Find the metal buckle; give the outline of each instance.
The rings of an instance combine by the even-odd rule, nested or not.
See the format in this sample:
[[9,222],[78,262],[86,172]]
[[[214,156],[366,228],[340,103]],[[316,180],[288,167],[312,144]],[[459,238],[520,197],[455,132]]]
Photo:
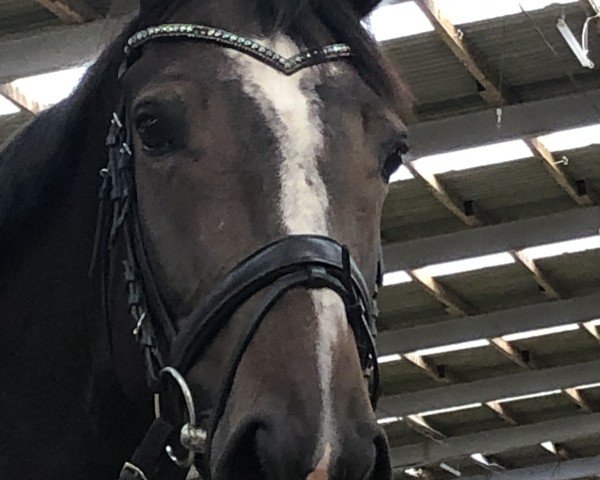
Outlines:
[[125,462],[122,468],[120,474],[119,478],[123,472],[128,471],[132,473],[135,477],[140,479],[143,480],[148,480],[148,479],[144,473],[140,468],[133,464],[129,462]]
[[203,452],[207,438],[207,432],[196,425],[196,415],[191,392],[183,376],[174,367],[166,367],[158,374],[162,377],[167,374],[171,376],[177,383],[180,389],[184,399],[188,413],[188,422],[181,427],[180,438],[180,443],[188,452],[187,458],[183,459],[179,459],[170,445],[167,445],[165,449],[170,459],[177,465],[182,468],[190,468],[194,463],[195,457],[197,453]]

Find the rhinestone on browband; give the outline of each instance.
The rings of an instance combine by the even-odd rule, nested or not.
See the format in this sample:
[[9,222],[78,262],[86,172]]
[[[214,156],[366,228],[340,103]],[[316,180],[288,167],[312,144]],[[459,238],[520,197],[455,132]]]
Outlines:
[[339,43],[325,46],[318,49],[304,51],[287,59],[254,40],[243,37],[221,29],[201,25],[189,24],[163,24],[144,29],[130,37],[125,48],[125,52],[128,56],[133,50],[153,39],[160,38],[184,37],[217,43],[241,51],[254,57],[284,73],[290,75],[304,68],[321,63],[352,56],[351,49],[347,44]]

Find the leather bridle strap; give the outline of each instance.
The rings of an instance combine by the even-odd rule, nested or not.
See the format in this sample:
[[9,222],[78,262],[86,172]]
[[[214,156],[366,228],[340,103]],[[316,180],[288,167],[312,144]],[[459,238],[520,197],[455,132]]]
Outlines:
[[[219,331],[237,309],[257,293],[275,281],[297,271],[311,271],[313,281],[304,286],[310,288],[334,288],[341,297],[350,313],[349,320],[358,341],[372,356],[375,351],[373,336],[375,332],[375,319],[371,317],[372,303],[363,276],[345,248],[329,237],[313,235],[296,235],[285,237],[264,247],[241,262],[222,280],[207,300],[184,321],[182,329],[171,344],[169,363],[183,373],[188,371],[193,360],[201,355]],[[361,362],[364,368],[366,358],[362,357]]]
[[157,472],[172,465],[171,474],[182,476],[182,471],[169,462],[161,461],[164,454],[164,450],[174,430],[174,426],[161,418],[157,418],[148,430],[143,441],[138,447],[131,458],[131,461],[124,464],[119,475],[119,480],[150,480],[156,476]]

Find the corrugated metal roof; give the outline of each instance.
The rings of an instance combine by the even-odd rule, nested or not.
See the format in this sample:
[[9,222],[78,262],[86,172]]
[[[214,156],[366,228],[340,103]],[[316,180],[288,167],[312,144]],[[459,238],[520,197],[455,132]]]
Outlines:
[[[570,74],[586,73],[590,71],[581,66],[556,28],[556,20],[564,13],[569,24],[578,38],[585,19],[584,11],[577,4],[561,6],[555,5],[542,10],[534,11],[527,15],[523,14],[479,22],[462,27],[466,36],[479,54],[502,75],[508,85],[517,86],[555,79],[562,78]],[[593,34],[590,38],[591,56],[600,59],[600,43]]]
[[393,64],[404,74],[419,104],[431,103],[473,95],[477,95],[477,84],[456,58],[434,32],[404,38],[400,41],[391,41],[384,44],[384,51]]

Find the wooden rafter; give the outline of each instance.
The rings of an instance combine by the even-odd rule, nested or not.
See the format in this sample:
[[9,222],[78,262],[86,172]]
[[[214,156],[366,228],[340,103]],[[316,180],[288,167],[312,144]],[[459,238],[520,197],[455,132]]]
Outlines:
[[486,406],[496,413],[499,417],[511,425],[515,426],[519,425],[517,421],[514,417],[508,410],[505,404],[500,403],[496,401],[488,402],[487,401]]
[[469,46],[463,35],[442,13],[435,0],[416,0],[417,4],[432,24],[440,37],[481,86],[481,90],[480,95],[485,99],[487,103],[497,106],[503,105],[508,103],[505,92],[502,89],[500,83],[500,76],[490,66],[484,65],[483,61],[479,59]]
[[[462,33],[444,16],[435,0],[416,0],[417,4],[432,24],[440,37],[482,87],[481,95],[488,104],[495,106],[509,104],[508,85],[502,86],[499,74],[496,72],[472,51]],[[525,139],[535,156],[543,161],[550,174],[560,186],[578,205],[587,206],[597,202],[586,189],[585,181],[575,182],[537,138]],[[468,226],[480,226],[477,220],[477,216],[469,215],[465,218],[463,203],[449,195],[441,184],[435,182],[435,177],[423,179],[433,191],[435,196],[451,211]],[[589,15],[598,14],[598,4],[593,0],[579,0]],[[597,25],[600,32],[600,21],[596,21]]]
[[0,95],[6,98],[15,105],[20,108],[34,114],[37,114],[43,110],[43,107],[37,102],[29,98],[22,92],[12,84],[0,84]]
[[503,355],[517,365],[523,368],[528,369],[532,369],[536,368],[534,362],[522,351],[502,338],[495,338],[491,340],[491,344]]
[[409,274],[414,281],[443,304],[445,305],[449,313],[458,316],[474,315],[476,312],[475,308],[470,305],[447,287],[442,284],[436,279],[420,270],[416,269],[409,272]]
[[425,374],[437,382],[446,384],[453,382],[453,378],[449,376],[442,366],[438,366],[432,361],[414,353],[409,353],[402,356],[404,359],[421,370]]
[[407,426],[414,430],[418,433],[434,440],[440,440],[447,437],[443,433],[434,428],[424,419],[422,415],[410,415],[404,419]]
[[525,141],[536,157],[543,161],[544,165],[550,174],[559,185],[578,205],[583,206],[593,205],[594,201],[586,190],[585,183],[581,182],[577,183],[573,180],[557,161],[552,153],[536,138],[525,139]]
[[600,342],[600,334],[599,330],[597,326],[589,322],[583,322],[579,324],[582,329],[590,335],[597,341]]
[[520,251],[514,251],[510,253],[514,260],[519,264],[526,268],[531,274],[538,285],[547,297],[554,300],[562,298],[556,287],[554,286],[545,273],[543,273],[535,261],[522,252]]
[[411,163],[406,163],[407,169],[412,173],[415,178],[426,186],[430,190],[434,197],[452,213],[464,224],[471,227],[483,226],[486,222],[481,217],[481,213],[477,211],[476,206],[473,202],[466,202],[448,191],[445,185],[433,174],[417,168]]
[[[477,310],[450,289],[442,284],[438,280],[418,269],[408,271],[414,282],[444,305],[449,313],[456,316],[468,316],[478,314]],[[501,338],[490,338],[491,344],[498,352],[517,365],[526,369],[534,369],[538,367],[531,359],[527,353],[522,351],[507,341]],[[541,288],[554,298],[560,298],[556,289],[533,261],[520,252],[515,251],[510,253],[530,271]],[[437,381],[446,383],[452,380],[440,375],[437,367],[433,368],[423,357],[414,356],[412,360],[409,354],[404,357],[420,368],[429,376]]]
[[36,0],[39,4],[48,10],[66,24],[81,24],[100,19],[103,17],[85,0]]
[[583,410],[589,413],[595,412],[595,410],[591,403],[584,396],[581,391],[575,388],[569,388],[564,390],[563,389],[563,393],[567,395],[571,400]]

